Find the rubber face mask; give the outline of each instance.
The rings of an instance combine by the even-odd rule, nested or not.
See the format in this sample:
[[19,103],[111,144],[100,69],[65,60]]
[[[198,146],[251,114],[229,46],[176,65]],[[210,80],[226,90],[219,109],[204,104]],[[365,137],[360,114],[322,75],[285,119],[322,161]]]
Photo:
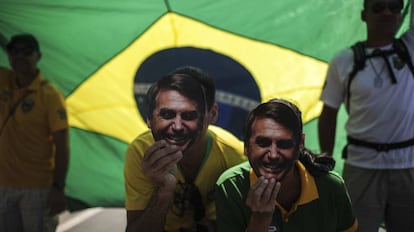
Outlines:
[[269,118],[256,118],[252,125],[252,133],[247,147],[245,147],[245,152],[253,169],[258,177],[263,176],[268,179],[273,178],[278,181],[282,181],[292,168],[299,155],[297,146],[293,138],[292,132],[280,124]]

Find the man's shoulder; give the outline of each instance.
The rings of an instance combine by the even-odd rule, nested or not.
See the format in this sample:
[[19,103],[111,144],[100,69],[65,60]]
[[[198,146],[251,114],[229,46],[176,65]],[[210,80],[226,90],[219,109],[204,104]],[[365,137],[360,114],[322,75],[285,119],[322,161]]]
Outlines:
[[353,57],[354,57],[353,51],[351,47],[352,45],[349,47],[343,48],[343,49],[339,51],[335,54],[334,55],[331,61],[332,64],[342,64],[345,62],[347,63],[353,61]]
[[147,130],[138,135],[132,142],[130,142],[129,146],[149,146],[154,143],[154,140],[152,134],[150,130]]
[[239,182],[250,178],[249,177],[251,167],[249,161],[246,161],[241,163],[230,168],[223,172],[217,181],[217,185],[219,185],[223,184],[227,182]]
[[137,159],[137,157],[143,157],[144,154],[146,149],[151,146],[154,142],[151,131],[147,130],[149,131],[145,131],[140,134],[133,140],[128,144],[126,151],[126,160],[134,159],[133,160]]
[[227,166],[230,167],[235,165],[246,160],[244,154],[243,143],[229,132],[225,130],[218,127],[210,126],[208,132],[212,137],[212,144],[211,153],[214,153],[215,156],[220,156],[220,159],[224,159]]
[[328,173],[319,175],[315,177],[315,180],[320,187],[323,186],[330,189],[335,188],[343,188],[344,184],[344,180],[343,179],[337,172],[333,171],[329,171]]
[[217,126],[214,126],[210,125],[208,131],[213,138],[213,141],[218,144],[221,145],[231,147],[235,147],[237,150],[241,148],[243,145],[242,141],[237,138],[231,133],[224,129]]
[[35,85],[34,88],[37,88],[42,89],[43,92],[47,95],[59,95],[63,96],[62,92],[59,90],[57,86],[56,86],[42,75],[40,72],[39,75],[36,77],[34,85]]
[[13,76],[11,75],[13,72],[12,70],[5,67],[0,66],[0,83],[8,83],[9,79],[10,78]]

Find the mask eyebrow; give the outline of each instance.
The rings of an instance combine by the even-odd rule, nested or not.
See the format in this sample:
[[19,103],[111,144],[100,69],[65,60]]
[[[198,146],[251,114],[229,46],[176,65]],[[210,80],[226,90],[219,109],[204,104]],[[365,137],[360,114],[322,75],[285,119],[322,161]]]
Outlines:
[[259,136],[255,138],[255,144],[256,144],[261,147],[265,147],[270,146],[272,142],[271,139],[265,137]]
[[279,140],[275,143],[277,143],[277,147],[281,149],[288,149],[292,148],[295,144],[293,139],[282,139],[284,140]]
[[189,121],[196,120],[199,116],[198,112],[194,110],[195,111],[186,111],[181,113],[181,118],[184,120]]
[[[284,139],[276,140],[275,142],[277,146],[277,148],[282,149],[291,149],[295,144],[294,140],[290,138],[291,139]],[[256,136],[255,142],[258,146],[263,147],[267,147],[271,145],[273,141],[272,140],[272,139],[260,136],[258,136],[257,138]]]
[[158,114],[161,118],[166,119],[171,119],[176,117],[176,112],[174,110],[166,109],[160,109],[159,114]]
[[199,118],[199,114],[198,111],[194,110],[189,111],[177,112],[175,110],[169,109],[160,109],[159,114],[158,114],[161,118],[166,119],[166,120],[175,118],[177,115],[178,113],[184,121],[191,121],[195,120]]

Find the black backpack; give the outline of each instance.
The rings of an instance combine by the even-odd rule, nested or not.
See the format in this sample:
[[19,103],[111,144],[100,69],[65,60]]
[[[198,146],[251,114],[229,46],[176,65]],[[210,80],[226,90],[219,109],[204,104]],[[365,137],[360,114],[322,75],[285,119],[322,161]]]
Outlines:
[[[407,64],[414,78],[414,67],[412,63],[410,55],[406,46],[402,39],[395,39],[393,42],[393,48],[390,50],[378,52],[373,52],[373,54],[367,55],[365,52],[365,42],[358,42],[351,46],[354,56],[354,61],[353,68],[349,75],[346,92],[347,92],[346,110],[350,111],[350,86],[352,81],[358,72],[364,69],[365,67],[366,60],[375,57],[383,57],[390,74],[392,83],[395,84],[396,80],[393,70],[387,58],[390,55],[396,53],[403,63]],[[377,144],[359,140],[348,136],[347,139],[348,143],[345,146],[342,151],[342,157],[347,159],[347,147],[349,143],[373,148],[380,151],[391,149],[404,147],[410,145],[414,145],[414,138],[409,140],[398,143],[390,144]]]
[[[375,57],[385,57],[390,55],[396,53],[401,60],[406,64],[407,64],[414,77],[414,67],[410,55],[406,46],[402,39],[395,39],[393,42],[393,49],[372,54],[368,55],[365,52],[365,43],[361,41],[356,43],[351,46],[354,56],[354,62],[352,71],[350,72],[346,89],[347,93],[347,99],[346,104],[348,111],[350,104],[350,86],[352,81],[358,72],[365,68],[366,60]],[[387,59],[384,59],[392,79],[392,83],[396,84],[396,79],[392,68],[390,64]]]

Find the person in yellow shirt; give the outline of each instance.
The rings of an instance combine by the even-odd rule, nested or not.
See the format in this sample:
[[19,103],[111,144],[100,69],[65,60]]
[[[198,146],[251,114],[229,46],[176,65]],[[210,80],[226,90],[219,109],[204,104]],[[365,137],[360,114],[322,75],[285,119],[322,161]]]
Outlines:
[[129,146],[126,153],[125,166],[126,207],[127,213],[127,231],[215,231],[215,183],[222,172],[231,167],[246,160],[243,154],[243,143],[224,130],[210,125],[216,121],[218,114],[218,107],[215,101],[215,85],[213,79],[203,71],[194,67],[182,67],[167,75],[153,85],[147,92],[148,109],[147,124],[150,130],[138,136]]
[[38,41],[32,34],[20,34],[12,37],[5,47],[7,53],[11,69],[0,67],[0,231],[26,231],[41,232],[54,231],[57,225],[57,214],[65,210],[64,188],[69,156],[68,141],[68,123],[65,104],[63,95],[43,77],[37,65],[41,57]]

